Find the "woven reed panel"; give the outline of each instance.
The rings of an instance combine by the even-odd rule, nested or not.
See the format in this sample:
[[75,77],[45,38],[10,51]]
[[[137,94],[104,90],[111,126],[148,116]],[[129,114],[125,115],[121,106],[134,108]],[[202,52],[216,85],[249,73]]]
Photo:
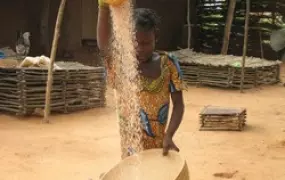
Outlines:
[[[105,70],[103,67],[91,67],[76,63],[60,62],[56,64],[63,69],[53,71],[53,86],[51,94],[51,112],[56,112],[67,113],[83,109],[87,109],[97,107],[103,107],[105,104],[105,93],[106,89]],[[4,112],[20,115],[28,115],[33,113],[37,109],[44,109],[45,103],[45,97],[47,76],[48,72],[47,69],[35,68],[0,68],[0,110]]]
[[244,129],[246,121],[246,109],[240,108],[227,108],[211,106],[207,106],[201,111],[200,116],[200,130],[220,130],[237,131],[241,131]]

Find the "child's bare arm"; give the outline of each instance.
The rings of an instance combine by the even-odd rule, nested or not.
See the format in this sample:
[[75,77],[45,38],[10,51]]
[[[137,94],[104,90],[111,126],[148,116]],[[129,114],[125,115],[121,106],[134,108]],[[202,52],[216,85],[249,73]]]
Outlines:
[[98,18],[97,27],[97,41],[100,51],[106,52],[109,46],[111,37],[111,26],[110,11],[108,6],[105,5],[101,6],[103,5],[99,6]]
[[184,112],[183,91],[178,91],[176,92],[171,93],[171,97],[173,104],[173,109],[171,117],[169,126],[167,130],[166,135],[167,136],[171,138],[173,137],[179,126],[182,120],[182,119]]

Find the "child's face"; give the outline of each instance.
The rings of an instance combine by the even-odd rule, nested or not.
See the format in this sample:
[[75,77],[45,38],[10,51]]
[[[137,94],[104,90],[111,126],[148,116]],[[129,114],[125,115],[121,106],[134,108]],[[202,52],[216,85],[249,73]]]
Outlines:
[[152,30],[148,31],[137,31],[136,34],[136,42],[137,40],[136,48],[136,55],[139,62],[145,62],[149,60],[152,56],[153,52],[155,48],[155,32]]

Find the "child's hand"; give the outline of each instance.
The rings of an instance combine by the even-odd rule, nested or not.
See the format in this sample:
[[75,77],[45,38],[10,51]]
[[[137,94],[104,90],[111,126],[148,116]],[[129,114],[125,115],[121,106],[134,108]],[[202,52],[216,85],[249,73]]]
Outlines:
[[98,0],[98,3],[99,7],[103,7],[107,5],[105,2],[105,0]]
[[164,138],[163,143],[163,155],[166,156],[168,155],[169,150],[174,150],[178,152],[180,151],[178,147],[176,146],[171,137],[170,137],[166,135]]

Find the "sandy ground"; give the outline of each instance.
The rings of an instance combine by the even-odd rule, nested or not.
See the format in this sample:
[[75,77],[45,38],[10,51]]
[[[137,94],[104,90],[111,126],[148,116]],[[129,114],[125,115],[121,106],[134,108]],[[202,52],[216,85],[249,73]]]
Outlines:
[[[174,139],[181,149],[181,153],[186,159],[189,165],[192,180],[214,180],[220,178],[214,177],[214,173],[229,173],[238,171],[232,179],[243,180],[285,180],[285,174],[285,87],[279,85],[246,91],[243,95],[234,90],[226,90],[204,87],[191,87],[185,93],[186,113],[182,124]],[[53,124],[41,124],[41,118],[30,118],[20,119],[0,114],[0,180],[46,180],[57,179],[80,180],[98,179],[99,175],[107,170],[120,160],[119,135],[118,135],[114,105],[112,93],[108,93],[108,107],[101,109],[97,109],[66,115],[55,116],[51,118]],[[236,107],[246,107],[248,111],[247,128],[242,132],[200,132],[198,114],[204,105],[212,105]]]

